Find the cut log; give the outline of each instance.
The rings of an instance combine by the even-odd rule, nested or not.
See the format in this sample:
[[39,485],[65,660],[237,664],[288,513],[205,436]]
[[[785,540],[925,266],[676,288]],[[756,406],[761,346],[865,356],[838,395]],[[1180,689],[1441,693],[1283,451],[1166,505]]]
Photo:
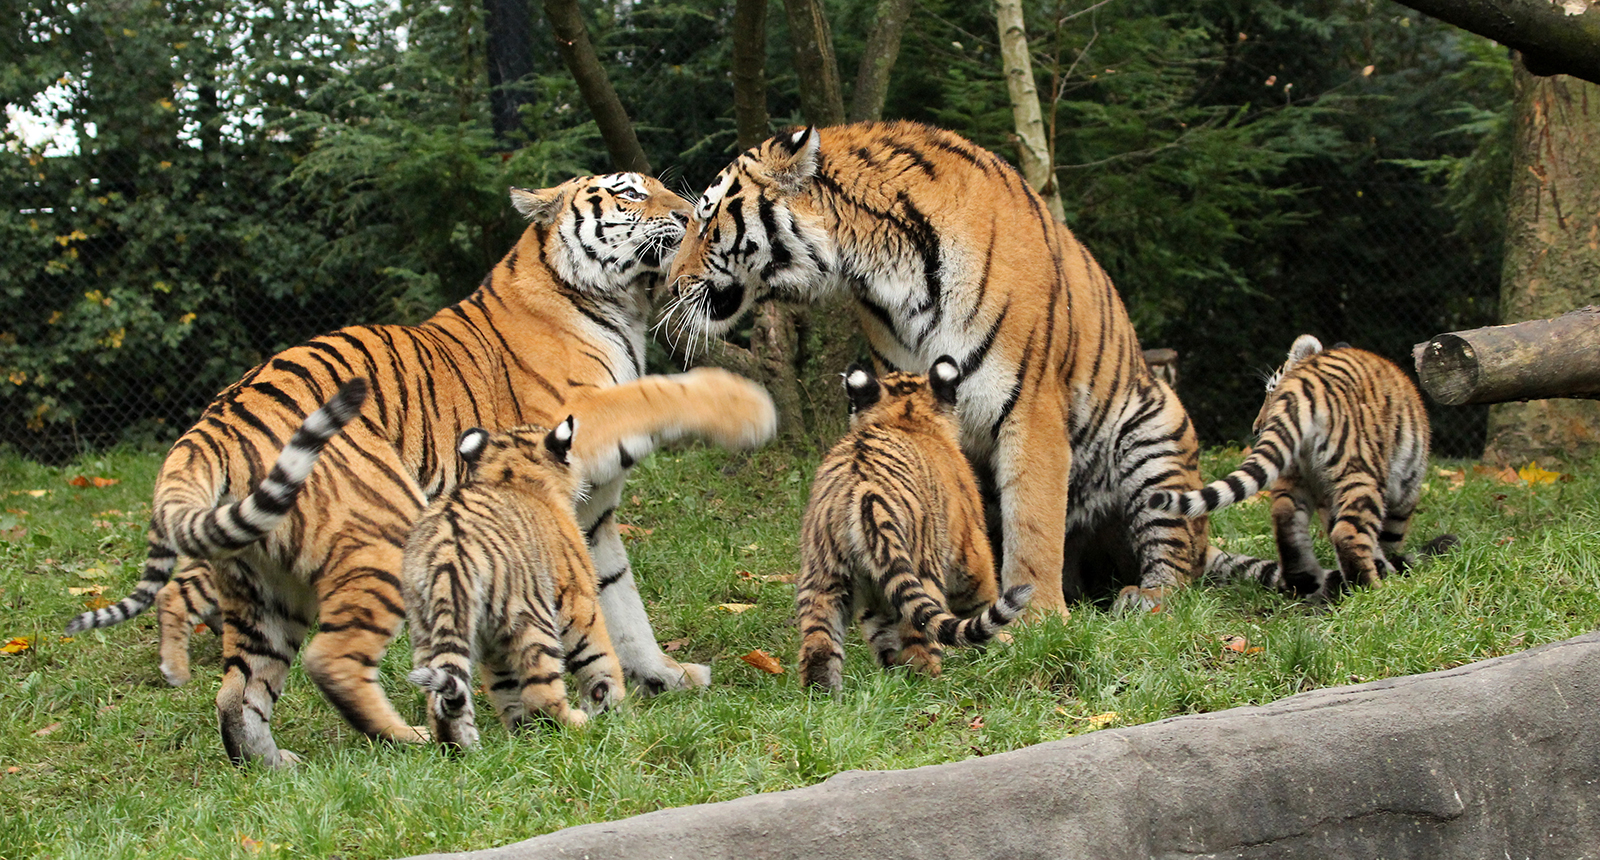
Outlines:
[[1413,355],[1421,387],[1436,401],[1445,405],[1481,404],[1551,398],[1600,399],[1600,307],[1589,306],[1552,319],[1531,321],[1439,335],[1414,347]]

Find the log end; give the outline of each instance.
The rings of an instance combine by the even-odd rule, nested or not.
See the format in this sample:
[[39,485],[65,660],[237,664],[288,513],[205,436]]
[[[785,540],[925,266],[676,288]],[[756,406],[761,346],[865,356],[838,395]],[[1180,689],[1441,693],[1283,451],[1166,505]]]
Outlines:
[[1462,405],[1468,403],[1478,384],[1479,364],[1476,354],[1468,341],[1454,334],[1440,334],[1421,346],[1414,352],[1419,382],[1431,398],[1444,405]]

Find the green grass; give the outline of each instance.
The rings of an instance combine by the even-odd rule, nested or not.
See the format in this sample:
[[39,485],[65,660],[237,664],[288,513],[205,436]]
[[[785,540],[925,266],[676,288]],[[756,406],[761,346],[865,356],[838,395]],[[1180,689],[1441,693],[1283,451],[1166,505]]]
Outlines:
[[[0,657],[0,857],[381,857],[499,845],[574,824],[812,784],[842,770],[899,768],[959,760],[1120,725],[1271,701],[1302,690],[1446,668],[1588,632],[1600,616],[1600,460],[1572,465],[1572,482],[1516,487],[1470,472],[1459,490],[1435,473],[1413,530],[1414,544],[1447,530],[1463,538],[1459,551],[1322,611],[1296,605],[1254,586],[1195,587],[1176,594],[1162,613],[1118,616],[1081,606],[1070,619],[1022,627],[1008,646],[951,654],[939,680],[880,671],[855,639],[846,658],[846,691],[838,700],[796,688],[793,587],[778,580],[798,566],[797,529],[815,459],[770,449],[746,458],[694,448],[658,455],[640,467],[618,518],[641,529],[628,542],[659,635],[682,658],[713,663],[714,685],[705,692],[629,701],[581,735],[542,730],[514,738],[488,723],[480,751],[452,760],[429,748],[376,747],[350,731],[297,667],[274,717],[278,741],[307,760],[287,773],[228,766],[214,726],[219,644],[209,632],[195,637],[195,681],[169,689],[158,676],[154,615],[65,641],[61,626],[87,599],[66,589],[99,583],[113,599],[128,591],[142,566],[142,527],[159,455],[122,451],[60,469],[0,458],[0,641],[26,636],[32,648]],[[1214,532],[1231,551],[1272,554],[1265,504],[1239,505],[1215,518]],[[383,668],[387,690],[403,712],[420,717],[421,699],[403,679],[409,649],[393,647]],[[776,655],[792,671],[769,676],[738,659],[754,648]],[[1237,460],[1237,451],[1209,454],[1205,473],[1217,475]],[[78,474],[119,479],[114,486],[74,488],[67,481]],[[1234,635],[1248,639],[1244,654],[1223,646]],[[717,608],[723,603],[755,604],[737,615]]]

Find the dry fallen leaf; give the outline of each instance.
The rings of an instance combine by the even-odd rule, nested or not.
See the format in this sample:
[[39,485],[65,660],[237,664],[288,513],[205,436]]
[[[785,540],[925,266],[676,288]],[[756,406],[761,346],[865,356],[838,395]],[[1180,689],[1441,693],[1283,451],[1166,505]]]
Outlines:
[[1522,479],[1517,472],[1508,466],[1497,468],[1487,466],[1483,464],[1475,464],[1473,468],[1474,474],[1489,476],[1502,483],[1515,484],[1522,483]]
[[13,637],[2,645],[0,645],[0,653],[7,654],[17,654],[25,652],[31,649],[32,645],[32,641],[30,637]]
[[717,605],[717,609],[734,614],[742,613],[750,609],[754,608],[755,604],[745,603],[723,603]]
[[742,655],[740,659],[759,670],[772,674],[784,674],[784,669],[776,658],[764,651],[757,649]]
[[981,714],[974,717],[967,725],[968,729],[973,730],[979,730],[985,727],[984,719]]
[[754,576],[750,571],[740,570],[735,572],[739,578],[748,580],[754,578]]
[[244,835],[240,835],[239,839],[242,847],[248,852],[252,854],[259,853],[262,849],[264,843],[260,841]]
[[100,584],[81,587],[68,587],[68,593],[75,596],[86,595],[98,595],[104,592],[107,586]]
[[1223,639],[1223,647],[1228,650],[1238,653],[1246,653],[1248,646],[1248,642],[1246,638],[1242,636],[1228,636]]
[[16,774],[21,772],[21,767],[17,766],[11,766],[6,769],[6,774]]
[[1466,477],[1466,473],[1464,469],[1458,469],[1454,470],[1438,467],[1435,471],[1438,476],[1446,479],[1449,483],[1449,488],[1452,492],[1458,491],[1463,487]]
[[1541,469],[1536,462],[1531,462],[1517,472],[1518,476],[1529,484],[1554,483],[1563,478],[1562,473]]
[[111,486],[120,483],[120,479],[109,478],[98,476],[91,477],[79,475],[68,480],[67,483],[72,486],[82,488],[86,488],[92,485],[97,488],[102,488]]
[[1101,728],[1115,721],[1119,715],[1117,712],[1104,712],[1083,719],[1093,728]]
[[1498,546],[1505,546],[1510,544],[1515,541],[1516,537],[1508,535],[1496,539],[1495,544]]
[[627,524],[619,523],[616,527],[620,536],[633,538],[645,536],[652,534],[654,530],[653,528],[643,528]]
[[91,580],[107,576],[107,571],[99,567],[89,567],[78,572],[77,575],[80,579]]
[[680,650],[687,645],[689,640],[686,637],[681,639],[670,640],[661,644],[662,649],[667,652],[674,652]]
[[93,610],[104,608],[112,605],[112,601],[106,598],[99,596],[94,596],[85,601],[83,605],[87,608]]
[[794,574],[766,574],[758,577],[765,582],[786,583],[793,583],[796,578]]
[[33,736],[40,737],[44,737],[54,733],[62,727],[62,723],[58,721],[47,725],[33,732]]

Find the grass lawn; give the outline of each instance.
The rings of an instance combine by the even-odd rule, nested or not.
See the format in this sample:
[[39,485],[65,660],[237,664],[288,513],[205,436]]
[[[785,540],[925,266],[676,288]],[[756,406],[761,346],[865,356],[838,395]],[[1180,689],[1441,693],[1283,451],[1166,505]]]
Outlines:
[[[1588,632],[1600,617],[1600,460],[1570,464],[1568,482],[1514,485],[1460,464],[1437,463],[1412,530],[1414,546],[1445,530],[1464,539],[1457,552],[1318,612],[1252,586],[1194,587],[1177,594],[1162,613],[1118,616],[1084,605],[1069,619],[1020,628],[1013,643],[983,653],[951,651],[938,680],[879,671],[853,634],[841,699],[798,689],[792,673],[798,641],[792,618],[799,520],[816,458],[770,449],[745,458],[692,447],[660,454],[640,466],[619,516],[660,638],[677,656],[714,665],[711,690],[629,701],[579,735],[545,730],[509,737],[480,701],[483,747],[456,760],[428,748],[376,747],[351,731],[297,667],[273,719],[278,743],[305,756],[305,765],[285,773],[228,765],[214,724],[220,645],[208,631],[195,635],[194,681],[169,689],[157,671],[155,615],[65,640],[61,626],[94,595],[68,591],[100,585],[115,600],[138,579],[156,452],[116,452],[57,469],[0,457],[0,645],[18,638],[0,657],[0,857],[387,857],[494,846],[580,823],[812,784],[843,770],[905,768],[994,753],[1105,728],[1274,700],[1303,690],[1452,667]],[[1232,551],[1272,555],[1266,505],[1255,501],[1214,517],[1213,533]],[[382,669],[396,706],[421,721],[421,697],[404,679],[410,649],[396,646]],[[778,657],[789,671],[771,675],[739,659],[757,648]],[[1238,461],[1237,450],[1208,454],[1204,472],[1214,477]],[[117,480],[109,486],[68,484],[79,475]]]

